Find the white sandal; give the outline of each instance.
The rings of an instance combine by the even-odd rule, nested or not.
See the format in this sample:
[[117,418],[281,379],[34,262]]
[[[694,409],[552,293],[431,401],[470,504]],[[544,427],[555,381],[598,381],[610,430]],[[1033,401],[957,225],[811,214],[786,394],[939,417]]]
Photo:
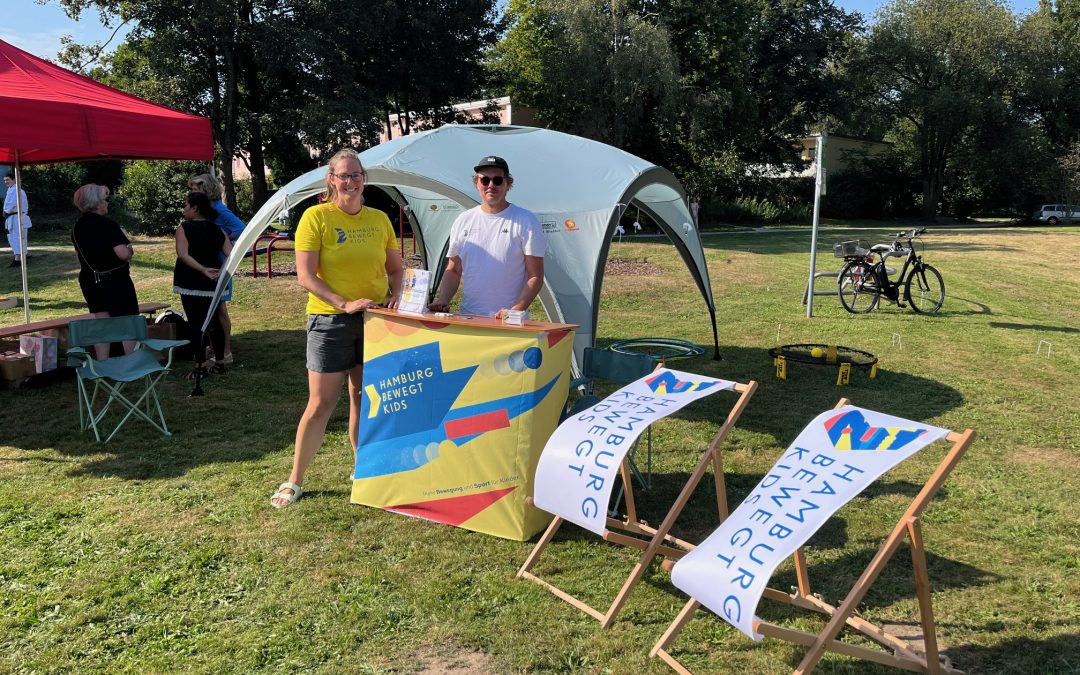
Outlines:
[[[283,508],[291,505],[297,501],[302,495],[302,489],[299,485],[288,481],[281,484],[275,493],[271,497],[272,506],[276,508]],[[279,499],[286,499],[285,503],[275,503]],[[292,490],[291,494],[286,492],[286,490]]]

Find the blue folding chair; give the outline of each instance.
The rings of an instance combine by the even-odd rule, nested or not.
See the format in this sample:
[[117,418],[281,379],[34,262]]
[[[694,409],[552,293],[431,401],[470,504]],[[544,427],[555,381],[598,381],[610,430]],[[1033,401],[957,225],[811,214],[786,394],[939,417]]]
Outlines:
[[[170,370],[175,348],[187,344],[189,340],[170,340],[148,339],[145,318],[136,315],[110,318],[77,320],[69,323],[69,341],[71,346],[66,353],[68,365],[76,368],[80,419],[80,430],[92,429],[97,441],[101,442],[99,423],[115,401],[126,409],[126,413],[104,441],[108,443],[132,416],[144,419],[166,436],[171,435],[167,427],[156,388],[159,381]],[[93,358],[91,352],[94,344],[119,342],[136,341],[136,348],[132,353],[99,361]],[[134,401],[122,392],[127,384],[143,380],[143,392]],[[157,350],[168,355],[164,364],[158,361]],[[95,410],[99,393],[108,398]],[[92,382],[92,392],[87,385]]]
[[[582,376],[571,381],[570,390],[581,389],[583,395],[568,404],[564,418],[568,418],[585,410],[599,403],[602,399],[593,393],[597,380],[604,380],[620,385],[629,384],[651,373],[659,365],[653,358],[644,354],[621,353],[599,348],[586,348],[583,355]],[[645,491],[652,488],[652,446],[650,425],[645,432],[646,450],[646,470],[642,472],[637,463],[637,452],[642,439],[636,439],[628,454],[630,471]],[[623,497],[625,486],[621,484],[614,498],[609,514],[616,514],[616,506]]]

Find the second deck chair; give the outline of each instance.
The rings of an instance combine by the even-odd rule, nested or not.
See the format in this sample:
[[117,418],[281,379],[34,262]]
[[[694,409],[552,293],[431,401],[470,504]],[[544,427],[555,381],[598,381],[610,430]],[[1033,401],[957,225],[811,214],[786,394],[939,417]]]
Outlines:
[[[71,347],[66,353],[68,365],[76,367],[80,421],[80,430],[92,429],[97,441],[101,441],[99,424],[115,401],[126,410],[121,420],[104,441],[110,441],[131,417],[135,416],[148,422],[166,436],[171,435],[167,427],[156,388],[159,381],[171,369],[174,348],[187,344],[188,340],[170,340],[148,339],[145,319],[137,315],[97,319],[76,320],[69,323],[69,339]],[[87,349],[98,343],[136,341],[136,347],[133,353],[98,361]],[[142,380],[144,390],[134,401],[122,391],[129,384]],[[158,361],[157,350],[168,355],[164,364]],[[99,396],[106,399],[102,402],[98,401]]]
[[[950,431],[944,440],[953,445],[922,487],[839,606],[830,605],[820,595],[812,592],[804,549],[798,548],[793,556],[797,583],[790,594],[767,586],[762,598],[820,613],[828,617],[828,623],[816,634],[760,620],[755,620],[755,630],[765,636],[808,647],[808,651],[792,673],[806,675],[813,671],[827,651],[909,671],[927,673],[959,673],[939,653],[925,550],[922,536],[921,515],[964,455],[976,435],[971,428],[961,433]],[[909,545],[924,648],[921,652],[902,639],[888,633],[884,629],[857,615],[855,611],[886,565],[906,539]],[[692,597],[668,627],[651,651],[650,656],[660,658],[682,675],[691,673],[667,650],[702,604]],[[876,643],[889,651],[883,651],[859,644],[839,640],[839,634],[843,628],[851,629],[867,642]],[[850,402],[842,397],[835,407],[840,408]]]
[[694,546],[670,534],[673,526],[709,468],[713,467],[718,516],[722,521],[728,513],[720,447],[746,407],[757,388],[757,381],[751,381],[745,384],[735,383],[734,392],[739,396],[672,504],[659,526],[653,527],[637,517],[628,454],[620,466],[627,516],[622,519],[607,517],[603,541],[639,549],[642,553],[607,610],[603,611],[594,608],[532,572],[542,552],[551,542],[564,521],[562,517],[555,516],[516,575],[542,585],[558,597],[597,620],[603,628],[610,627],[634,588],[642,579],[653,560],[659,556],[669,559],[679,559]]

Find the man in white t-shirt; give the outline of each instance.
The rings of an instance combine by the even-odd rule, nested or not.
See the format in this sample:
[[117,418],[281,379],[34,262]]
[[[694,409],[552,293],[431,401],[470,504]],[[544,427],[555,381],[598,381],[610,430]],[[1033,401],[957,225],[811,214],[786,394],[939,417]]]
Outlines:
[[436,299],[428,308],[433,311],[446,311],[460,284],[464,287],[460,313],[501,318],[507,310],[526,310],[543,286],[543,258],[546,248],[541,225],[532,212],[507,202],[507,194],[514,182],[505,159],[487,155],[474,168],[473,180],[482,201],[479,205],[461,214],[455,221],[451,230],[447,255],[448,261]]

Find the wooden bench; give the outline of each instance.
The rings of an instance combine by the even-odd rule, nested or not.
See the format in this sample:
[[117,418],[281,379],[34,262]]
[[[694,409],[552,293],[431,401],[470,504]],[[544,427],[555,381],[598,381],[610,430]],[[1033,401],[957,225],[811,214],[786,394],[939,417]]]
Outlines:
[[[57,330],[66,329],[69,323],[76,320],[89,319],[95,318],[93,314],[88,313],[73,316],[51,319],[5,327],[0,327],[0,339],[15,337],[25,334],[51,330]],[[139,303],[139,314],[151,314],[169,307],[168,303],[153,302]]]

